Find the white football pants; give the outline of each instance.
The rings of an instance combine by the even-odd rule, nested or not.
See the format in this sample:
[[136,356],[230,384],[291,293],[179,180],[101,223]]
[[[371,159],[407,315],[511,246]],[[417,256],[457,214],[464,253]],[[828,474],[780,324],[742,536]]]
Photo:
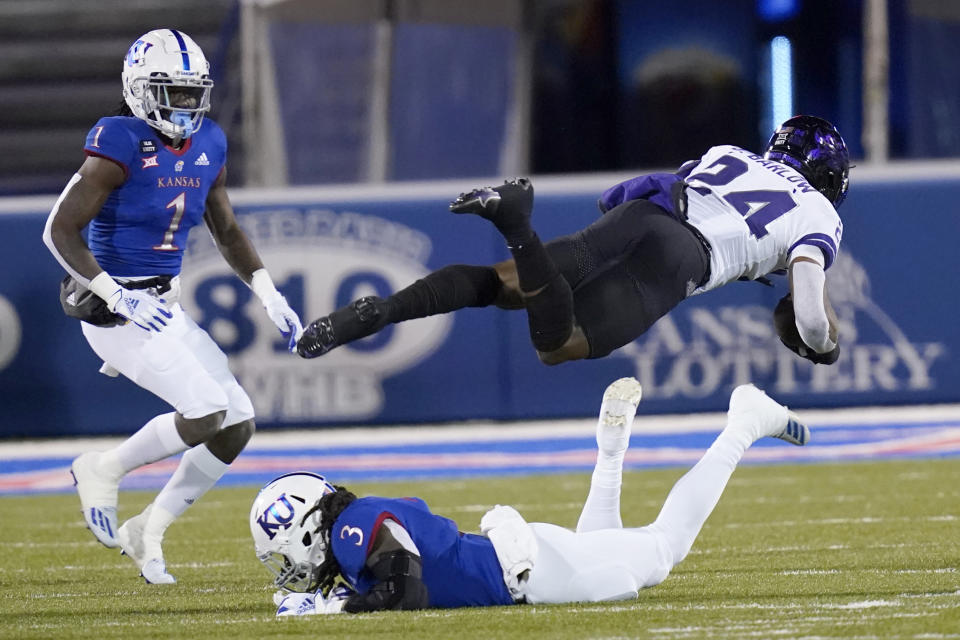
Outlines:
[[178,303],[170,306],[173,317],[161,332],[148,332],[131,323],[122,326],[106,328],[81,323],[84,335],[93,350],[102,360],[138,385],[163,399],[185,418],[200,418],[226,409],[224,427],[254,418],[253,404],[228,367],[227,357],[209,335],[192,320]]
[[665,579],[674,566],[686,556],[705,521],[713,509],[745,449],[742,439],[725,429],[694,467],[678,480],[669,494],[660,513],[654,523],[640,528],[608,528],[576,532],[553,524],[530,523],[538,544],[538,554],[522,592],[528,603],[596,602],[636,598],[640,589],[657,585]]

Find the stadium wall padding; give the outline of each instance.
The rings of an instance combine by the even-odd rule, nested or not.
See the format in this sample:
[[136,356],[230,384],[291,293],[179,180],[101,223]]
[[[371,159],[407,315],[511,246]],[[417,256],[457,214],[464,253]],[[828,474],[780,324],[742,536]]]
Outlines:
[[[581,417],[595,415],[604,386],[617,377],[635,375],[644,385],[643,414],[723,410],[734,385],[751,381],[796,408],[960,402],[960,302],[956,293],[956,241],[960,231],[960,170],[941,166],[936,172],[854,169],[850,196],[840,211],[845,227],[839,258],[828,274],[831,298],[842,324],[842,355],[835,367],[813,366],[780,346],[771,326],[771,310],[787,289],[786,278],[774,277],[775,287],[743,282],[687,300],[641,338],[604,359],[544,366],[529,343],[525,313],[469,308],[450,315],[408,322],[309,362],[288,353],[253,294],[229,270],[203,229],[194,229],[184,264],[182,304],[228,353],[233,370],[253,400],[259,428]],[[361,295],[390,293],[437,268],[454,263],[487,264],[510,257],[502,241],[486,220],[448,213],[448,201],[477,184],[472,180],[430,183],[231,192],[238,216],[279,286],[306,323]],[[58,302],[58,284],[64,272],[42,243],[41,234],[53,197],[0,199],[0,238],[7,267],[0,272],[0,437],[18,437],[128,433],[170,406],[128,381],[98,374],[100,363],[83,339],[78,322],[63,315]],[[577,230],[596,218],[598,193],[625,175],[538,178],[534,225],[544,240]]]

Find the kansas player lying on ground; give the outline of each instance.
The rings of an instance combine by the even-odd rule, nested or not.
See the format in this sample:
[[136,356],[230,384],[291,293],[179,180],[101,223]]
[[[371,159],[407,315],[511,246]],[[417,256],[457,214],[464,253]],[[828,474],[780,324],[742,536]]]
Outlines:
[[797,417],[751,384],[737,387],[731,395],[726,426],[698,463],[675,484],[654,523],[642,528],[623,528],[620,511],[621,470],[642,388],[634,378],[623,378],[610,384],[603,395],[597,429],[598,456],[587,498],[575,531],[548,523],[527,523],[513,507],[499,505],[485,514],[480,523],[481,535],[461,533],[454,521],[431,513],[427,504],[419,498],[360,497],[307,471],[288,474],[269,483],[257,494],[249,518],[257,556],[276,577],[278,615],[352,613],[381,610],[505,605],[523,603],[598,602],[636,598],[639,590],[659,584],[686,556],[746,449],[761,437],[776,437],[801,446],[809,441],[809,430]]
[[478,215],[491,221],[502,235],[514,259],[489,266],[449,265],[386,298],[364,297],[311,323],[297,346],[300,355],[309,359],[381,330],[385,325],[471,307],[526,309],[531,339],[540,359],[547,364],[604,356],[635,339],[687,297],[712,290],[736,280],[763,280],[767,274],[789,271],[796,325],[803,342],[783,341],[791,350],[816,363],[832,364],[839,355],[836,323],[827,298],[824,273],[835,260],[843,229],[836,210],[846,197],[850,161],[845,142],[830,122],[811,116],[798,116],[785,121],[773,135],[762,156],[732,145],[717,146],[672,173],[647,174],[609,188],[599,200],[603,216],[581,231],[543,244],[531,226],[533,187],[526,178],[464,194],[450,205],[453,212]]

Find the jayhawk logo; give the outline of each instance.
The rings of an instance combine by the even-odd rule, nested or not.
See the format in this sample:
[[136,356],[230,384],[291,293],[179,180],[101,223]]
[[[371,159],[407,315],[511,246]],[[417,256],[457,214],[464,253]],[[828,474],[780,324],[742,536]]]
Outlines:
[[142,64],[143,59],[146,52],[153,44],[139,39],[129,48],[126,59],[127,64],[132,66],[135,65]]

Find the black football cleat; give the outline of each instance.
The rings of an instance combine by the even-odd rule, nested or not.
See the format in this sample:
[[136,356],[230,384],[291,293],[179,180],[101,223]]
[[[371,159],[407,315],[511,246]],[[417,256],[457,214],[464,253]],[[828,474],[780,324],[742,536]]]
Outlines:
[[497,187],[482,187],[467,193],[460,194],[457,199],[450,203],[450,210],[454,213],[461,214],[465,213],[478,215],[493,222],[497,227],[507,226],[528,225],[532,211],[534,191],[531,181],[526,178],[517,178]]
[[374,334],[388,324],[386,309],[386,301],[376,296],[368,296],[359,299],[344,307],[314,321],[306,328],[297,344],[297,354],[306,359],[311,359],[322,355],[337,347]]

